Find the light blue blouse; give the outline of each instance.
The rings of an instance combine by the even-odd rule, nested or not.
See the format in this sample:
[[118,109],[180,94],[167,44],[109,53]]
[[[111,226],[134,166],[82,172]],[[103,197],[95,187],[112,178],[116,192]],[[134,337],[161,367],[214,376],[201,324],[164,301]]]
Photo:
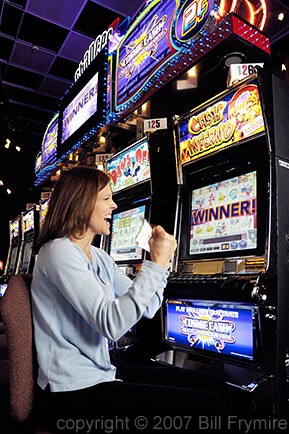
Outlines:
[[164,288],[167,282],[168,272],[152,262],[145,260],[142,268],[133,281],[122,273],[112,258],[101,249],[91,246],[92,264],[82,250],[65,236],[46,243],[40,250],[34,267],[31,291],[35,341],[39,366],[38,383],[43,390],[49,383],[51,391],[68,391],[89,387],[100,382],[115,380],[115,367],[111,365],[108,348],[108,340],[116,341],[122,336],[143,316],[152,318],[161,305]]

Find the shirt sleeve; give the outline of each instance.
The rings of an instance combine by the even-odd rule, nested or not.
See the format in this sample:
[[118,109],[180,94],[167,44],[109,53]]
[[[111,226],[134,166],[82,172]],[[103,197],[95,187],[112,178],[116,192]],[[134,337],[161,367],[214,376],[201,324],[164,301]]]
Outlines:
[[48,282],[57,289],[82,317],[99,333],[111,340],[116,341],[125,333],[145,314],[152,313],[160,301],[164,285],[166,272],[160,267],[148,261],[144,264],[143,269],[132,282],[128,277],[124,280],[120,275],[120,270],[116,271],[115,264],[111,270],[111,264],[107,263],[107,269],[114,276],[106,285],[112,285],[117,298],[111,301],[105,294],[102,282],[97,280],[88,265],[87,258],[78,246],[68,240],[66,242],[58,243],[57,247],[52,243],[43,247],[38,256],[38,267],[45,276]]
[[[158,265],[146,260],[143,261],[142,269],[138,273],[134,279],[138,279],[146,285],[146,275],[153,269],[161,271],[163,275],[159,283],[158,287],[152,297],[149,304],[145,309],[142,315],[147,318],[153,318],[156,312],[160,307],[162,303],[163,299],[163,292],[166,285],[169,272],[168,270],[164,271]],[[113,284],[115,291],[116,296],[118,297],[126,293],[128,289],[132,284],[132,282],[130,278],[122,273],[115,262],[113,266],[114,274],[114,279]]]

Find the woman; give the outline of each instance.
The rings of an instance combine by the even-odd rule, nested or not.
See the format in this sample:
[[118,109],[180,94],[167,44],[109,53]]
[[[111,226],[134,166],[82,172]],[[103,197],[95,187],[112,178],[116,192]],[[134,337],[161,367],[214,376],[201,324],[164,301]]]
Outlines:
[[[144,369],[136,375],[134,368],[131,378],[128,370],[127,377],[121,381],[116,378],[116,368],[111,364],[108,346],[109,341],[116,341],[135,325],[142,316],[152,318],[161,305],[163,292],[167,282],[169,262],[176,248],[176,240],[160,226],[153,227],[150,241],[150,261],[145,259],[141,270],[133,281],[123,274],[107,253],[91,244],[96,235],[109,235],[111,214],[117,207],[113,200],[108,177],[104,172],[87,167],[79,167],[63,173],[56,184],[50,200],[49,207],[37,244],[38,254],[34,270],[31,290],[35,339],[39,367],[38,385],[51,404],[56,425],[60,432],[64,432],[66,421],[74,417],[89,420],[99,417],[139,415],[170,414],[178,407],[179,396],[190,401],[189,408],[193,411],[195,405],[201,411],[214,402],[214,408],[222,412],[226,406],[218,402],[215,395],[185,387],[180,390],[177,377],[170,379],[162,368],[157,368],[157,374],[151,376],[152,368],[147,378]],[[200,408],[200,396],[205,393],[205,398]],[[166,386],[158,385],[159,381],[171,384]],[[182,409],[188,410],[187,404]],[[73,432],[69,426],[68,432]]]

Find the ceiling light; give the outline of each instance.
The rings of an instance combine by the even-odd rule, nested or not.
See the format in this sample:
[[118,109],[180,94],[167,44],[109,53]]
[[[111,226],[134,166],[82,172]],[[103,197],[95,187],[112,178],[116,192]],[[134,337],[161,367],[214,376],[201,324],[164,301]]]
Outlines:
[[285,15],[284,14],[283,12],[282,12],[278,14],[278,20],[282,21],[283,20]]
[[11,195],[10,194],[13,192],[9,189],[6,189],[7,194]]
[[281,67],[281,71],[286,71],[287,69],[285,64],[283,63]]
[[240,52],[233,52],[229,53],[222,58],[221,61],[224,65],[228,67],[232,64],[238,64],[246,61],[247,59],[246,55]]
[[5,145],[5,148],[9,149],[9,148],[11,141],[7,138],[4,147]]
[[20,146],[15,146],[15,148],[19,153],[21,150]]
[[2,180],[0,180],[0,186],[3,186],[4,184]]

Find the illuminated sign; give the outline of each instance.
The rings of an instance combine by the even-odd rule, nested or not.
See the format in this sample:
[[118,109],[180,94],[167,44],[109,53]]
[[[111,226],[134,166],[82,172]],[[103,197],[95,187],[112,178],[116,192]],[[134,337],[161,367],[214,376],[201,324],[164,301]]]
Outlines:
[[218,9],[215,0],[187,0],[183,2],[167,0],[153,0],[134,22],[120,43],[116,55],[116,73],[115,81],[116,85],[115,100],[116,112],[124,111],[137,102],[146,92],[151,91],[151,83],[158,80],[161,86],[162,76],[180,60],[179,56],[189,51],[215,19],[212,13],[213,8]]
[[66,108],[63,113],[62,129],[61,144],[66,140],[97,111],[98,82],[98,71],[76,96]]
[[107,160],[107,166],[106,170],[111,179],[111,188],[113,193],[143,182],[150,179],[151,174],[150,169],[150,161],[149,157],[148,144],[147,140],[141,140],[127,149],[125,151],[115,155],[110,159]]
[[36,180],[35,185],[36,185],[43,181],[51,174],[52,170],[56,167],[57,151],[58,127],[58,123],[59,113],[56,113],[49,123],[44,133],[42,142],[41,151],[37,155],[35,164],[35,168]]
[[10,236],[10,240],[19,236],[19,228],[20,230],[19,223],[19,218],[18,218],[9,222],[9,228]]
[[36,157],[35,164],[35,174],[38,174],[41,169],[42,164],[43,160],[42,152],[39,152]]
[[207,106],[186,117],[179,122],[180,145],[180,162],[183,164],[227,147],[243,139],[248,138],[265,130],[259,93],[257,85],[251,83],[239,88],[239,89],[224,96],[217,100],[209,106]]
[[199,350],[235,357],[242,359],[253,360],[254,356],[254,307],[249,305],[239,306],[235,306],[229,303],[206,302],[186,300],[168,300],[167,305],[166,328],[166,340],[171,343],[195,350]]
[[43,157],[42,165],[42,169],[49,164],[56,160],[57,143],[58,123],[58,117],[59,117],[58,113],[57,113],[50,122],[45,132],[42,143],[42,159]]
[[32,209],[22,215],[22,229],[23,233],[24,233],[33,229],[34,229],[34,210]]
[[266,0],[220,0],[220,4],[218,12],[219,17],[222,18],[227,14],[233,12],[247,21],[263,32],[265,26],[268,15],[268,9]]
[[91,43],[88,49],[84,54],[83,59],[79,64],[74,76],[74,81],[77,81],[91,63],[104,48],[108,43],[110,37],[113,33],[114,30],[111,26],[108,30],[104,30],[102,34],[97,36],[95,40]]

